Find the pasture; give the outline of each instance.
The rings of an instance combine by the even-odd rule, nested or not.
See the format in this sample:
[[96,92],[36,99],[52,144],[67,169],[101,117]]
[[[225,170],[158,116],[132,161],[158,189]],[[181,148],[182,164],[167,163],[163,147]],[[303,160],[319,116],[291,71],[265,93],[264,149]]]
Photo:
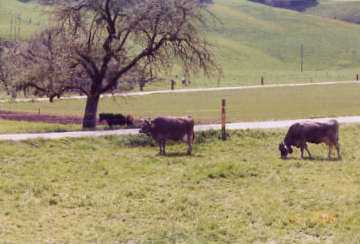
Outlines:
[[[277,146],[286,134],[286,129],[229,131],[227,141],[222,141],[218,131],[197,132],[192,156],[186,156],[186,144],[169,143],[166,156],[158,156],[158,146],[146,135],[50,140],[0,141],[0,243],[257,243],[360,243],[360,153],[358,149],[360,125],[340,125],[341,161],[327,160],[327,146],[308,145],[314,159],[300,160],[299,150],[295,150],[288,160],[281,160]],[[210,8],[220,20],[216,23],[209,23],[211,29],[207,33],[217,59],[224,70],[224,77],[205,78],[202,74],[192,75],[190,88],[258,84],[262,75],[266,84],[342,80],[353,80],[360,64],[360,26],[348,23],[317,17],[282,9],[277,9],[246,1],[232,0],[215,0]],[[190,115],[200,124],[218,123],[220,119],[220,102],[224,97],[227,101],[227,122],[274,120],[358,115],[360,104],[360,84],[271,88],[104,98],[100,101],[98,113],[112,113],[133,114],[137,119],[165,115],[179,116]],[[49,19],[38,10],[41,6],[32,1],[24,4],[14,0],[0,0],[0,37],[10,39],[26,39],[47,25]],[[83,115],[85,100],[68,99],[50,102],[12,102],[0,104],[0,110],[67,115]],[[25,133],[81,130],[81,125],[64,125],[0,120],[0,133]],[[179,80],[184,74],[178,66],[164,75],[166,79],[177,79],[176,89],[183,88]],[[145,90],[169,89],[169,82],[159,82],[148,85]],[[321,15],[329,15],[333,8],[325,9],[323,0],[316,10]],[[300,72],[300,60],[299,49],[302,44],[304,48],[304,72]]]
[[[267,88],[220,91],[194,92],[186,93],[158,94],[142,96],[116,97],[105,98],[101,99],[98,113],[114,113],[131,114],[138,118],[153,118],[162,115],[182,116],[191,114],[197,123],[203,124],[220,122],[220,105],[222,97],[227,100],[227,122],[259,121],[293,119],[301,119],[319,117],[345,116],[358,115],[358,109],[360,105],[360,84],[338,84],[332,85]],[[0,110],[5,110],[38,113],[39,109],[44,114],[77,115],[82,115],[85,105],[85,100],[77,100],[57,100],[53,103],[45,102],[22,102],[0,103]],[[18,132],[31,132],[32,125],[25,129],[28,123],[12,122],[2,122],[5,127],[0,131],[10,133],[16,132],[17,125],[24,128]],[[73,130],[80,129],[80,126],[71,126],[49,125],[45,131]],[[37,126],[36,132],[39,132],[41,126]]]
[[300,160],[297,149],[289,160],[280,160],[277,144],[284,136],[287,130],[232,131],[226,141],[218,140],[219,133],[214,131],[198,133],[193,156],[184,156],[186,144],[168,145],[168,156],[157,156],[158,148],[145,136],[127,137],[110,137],[54,140],[32,140],[20,142],[1,142],[0,161],[0,240],[6,243],[209,243],[356,243],[360,241],[359,193],[360,181],[358,139],[360,132],[360,125],[340,126],[340,139],[343,161],[327,161],[327,147],[309,145],[315,160]]
[[[47,123],[29,122],[21,122],[12,120],[8,120],[0,119],[0,134],[26,133],[38,133],[57,132],[74,131],[81,130],[81,125],[70,124],[66,125],[60,124]],[[99,128],[104,128],[104,126],[100,126]]]

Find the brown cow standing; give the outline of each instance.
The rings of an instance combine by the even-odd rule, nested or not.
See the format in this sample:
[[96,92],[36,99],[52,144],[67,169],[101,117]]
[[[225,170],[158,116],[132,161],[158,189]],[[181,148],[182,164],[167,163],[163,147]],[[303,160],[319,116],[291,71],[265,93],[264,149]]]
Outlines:
[[311,159],[311,155],[308,149],[306,142],[318,144],[321,143],[326,143],[329,147],[328,158],[331,159],[332,146],[335,146],[337,150],[338,159],[341,159],[340,151],[340,147],[338,141],[338,130],[339,126],[337,120],[330,120],[327,122],[322,123],[320,122],[314,122],[308,121],[296,123],[292,125],[289,129],[285,138],[283,142],[279,144],[279,149],[281,154],[281,158],[285,159],[288,153],[292,153],[291,145],[297,147],[301,149],[301,159],[303,159],[303,154],[304,148]]
[[150,121],[146,120],[139,132],[147,135],[152,137],[156,141],[159,143],[160,150],[159,155],[165,155],[165,146],[167,140],[172,140],[179,141],[181,140],[187,142],[188,146],[187,154],[190,155],[192,151],[192,149],[194,138],[194,120],[190,117],[158,117]]

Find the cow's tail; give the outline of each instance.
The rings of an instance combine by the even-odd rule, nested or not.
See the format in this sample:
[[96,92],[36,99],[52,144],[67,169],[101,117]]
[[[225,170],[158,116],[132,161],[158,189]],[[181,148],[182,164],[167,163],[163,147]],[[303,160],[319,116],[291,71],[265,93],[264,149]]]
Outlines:
[[192,141],[194,144],[195,140],[195,132],[193,131],[192,135],[193,135]]

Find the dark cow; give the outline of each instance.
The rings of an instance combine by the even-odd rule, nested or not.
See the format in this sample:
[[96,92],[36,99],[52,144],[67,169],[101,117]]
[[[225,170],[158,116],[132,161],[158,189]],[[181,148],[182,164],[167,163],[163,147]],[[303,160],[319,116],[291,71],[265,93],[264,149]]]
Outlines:
[[152,137],[156,141],[159,143],[160,150],[159,154],[165,155],[165,146],[167,140],[173,140],[177,141],[181,140],[187,142],[188,146],[187,154],[190,155],[192,151],[192,147],[194,139],[194,120],[190,117],[158,117],[150,121],[146,119],[139,133],[140,132]]
[[105,120],[109,126],[110,127],[112,127],[114,125],[125,125],[126,123],[126,117],[121,114],[104,113],[100,113],[102,114],[99,114],[99,122],[103,122],[101,121]]
[[303,159],[303,154],[304,148],[311,159],[311,155],[308,149],[306,142],[318,144],[321,143],[326,143],[329,147],[328,158],[331,159],[332,146],[335,146],[337,150],[338,159],[341,159],[340,151],[340,147],[338,141],[338,130],[339,126],[337,120],[330,120],[327,122],[314,122],[308,121],[296,123],[292,125],[289,129],[285,138],[283,142],[279,144],[279,149],[281,154],[281,158],[284,159],[286,158],[288,153],[292,153],[293,151],[291,145],[301,149],[301,159]]

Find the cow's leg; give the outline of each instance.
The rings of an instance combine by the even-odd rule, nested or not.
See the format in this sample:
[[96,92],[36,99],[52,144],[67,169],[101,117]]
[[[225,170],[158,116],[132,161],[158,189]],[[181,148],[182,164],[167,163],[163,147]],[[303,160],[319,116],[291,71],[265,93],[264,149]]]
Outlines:
[[332,149],[333,145],[330,143],[328,144],[329,148],[328,155],[328,159],[331,160]]
[[159,142],[159,155],[162,155],[162,140],[159,140],[158,144]]
[[304,159],[303,154],[304,150],[304,146],[302,145],[300,146],[301,154],[301,159]]
[[337,141],[335,145],[337,152],[338,156],[338,160],[342,159],[341,158],[340,150],[340,146],[338,142]]
[[163,140],[163,155],[166,155],[165,148],[166,144],[166,140]]
[[188,133],[187,144],[188,142],[188,147],[187,154],[190,155],[191,155],[193,146],[192,143],[193,145],[193,135],[191,132],[189,135]]
[[312,158],[311,154],[306,143],[305,142],[305,146],[304,147],[307,152],[309,156],[309,158]]

